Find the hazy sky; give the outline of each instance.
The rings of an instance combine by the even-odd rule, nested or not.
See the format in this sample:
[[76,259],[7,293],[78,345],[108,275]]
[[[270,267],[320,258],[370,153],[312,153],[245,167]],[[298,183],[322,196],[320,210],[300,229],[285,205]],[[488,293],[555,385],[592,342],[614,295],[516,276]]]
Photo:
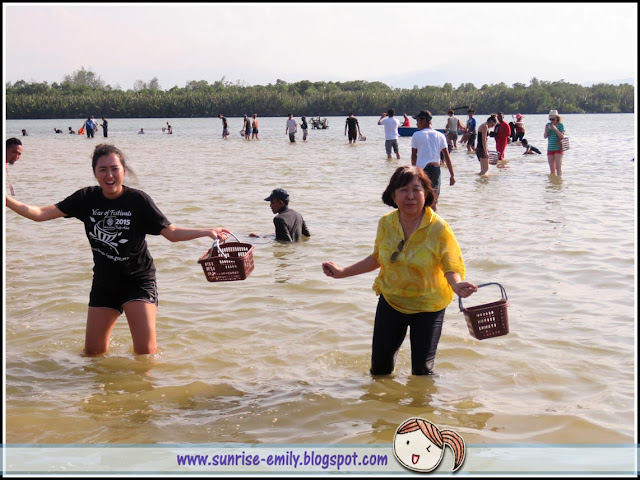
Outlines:
[[157,76],[162,89],[185,85],[189,80],[221,80],[266,85],[280,79],[288,82],[365,80],[382,81],[394,87],[471,83],[475,85],[521,82],[528,86],[532,77],[548,81],[564,80],[571,83],[634,81],[637,75],[637,3],[494,3],[292,3],[243,3],[101,4],[97,3],[57,4],[3,4],[3,81],[58,82],[83,66],[99,75],[105,83],[129,90],[137,79],[147,82]]

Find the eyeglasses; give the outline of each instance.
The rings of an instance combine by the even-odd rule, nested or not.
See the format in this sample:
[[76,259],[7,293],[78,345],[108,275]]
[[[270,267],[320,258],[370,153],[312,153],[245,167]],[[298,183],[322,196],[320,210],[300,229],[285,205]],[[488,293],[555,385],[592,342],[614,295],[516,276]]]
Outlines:
[[405,242],[404,240],[401,240],[398,245],[397,250],[397,251],[392,254],[390,258],[390,260],[392,263],[396,261],[404,246]]

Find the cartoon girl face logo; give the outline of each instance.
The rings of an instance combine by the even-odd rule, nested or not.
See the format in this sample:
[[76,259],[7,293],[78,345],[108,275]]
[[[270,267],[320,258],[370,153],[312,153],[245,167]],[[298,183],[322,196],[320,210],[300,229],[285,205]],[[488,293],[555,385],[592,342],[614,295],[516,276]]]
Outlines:
[[455,432],[451,430],[440,431],[436,426],[426,420],[419,418],[411,418],[403,423],[396,432],[393,445],[395,458],[405,467],[416,472],[429,472],[435,469],[441,462],[444,455],[444,447],[447,443],[454,451],[455,461],[453,471],[457,470],[462,465],[465,454],[465,447],[464,440]]

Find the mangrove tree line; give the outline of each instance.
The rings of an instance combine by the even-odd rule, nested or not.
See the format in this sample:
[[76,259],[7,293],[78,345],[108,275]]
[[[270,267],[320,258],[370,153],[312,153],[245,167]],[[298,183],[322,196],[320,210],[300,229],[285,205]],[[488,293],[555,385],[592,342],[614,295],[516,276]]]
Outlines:
[[399,113],[413,113],[427,108],[437,115],[445,114],[450,107],[471,105],[480,113],[502,111],[507,113],[540,114],[556,109],[563,113],[634,113],[634,85],[597,84],[589,86],[568,83],[563,80],[552,82],[532,78],[529,85],[518,83],[509,86],[503,83],[482,86],[478,88],[471,83],[464,83],[455,88],[449,83],[442,86],[428,86],[408,88],[392,88],[381,82],[356,81],[340,82],[312,82],[307,80],[291,83],[278,79],[275,84],[248,86],[227,81],[223,78],[212,83],[202,80],[189,82],[182,88],[161,89],[157,77],[148,82],[136,81],[133,89],[125,90],[105,85],[98,75],[83,68],[72,75],[66,75],[62,82],[54,84],[18,81],[6,84],[6,119],[86,118],[90,114],[118,118],[154,118],[215,117],[220,113],[230,117],[256,113],[262,116],[283,116],[292,111],[296,116],[345,115],[351,112],[357,115],[378,115],[392,106]]

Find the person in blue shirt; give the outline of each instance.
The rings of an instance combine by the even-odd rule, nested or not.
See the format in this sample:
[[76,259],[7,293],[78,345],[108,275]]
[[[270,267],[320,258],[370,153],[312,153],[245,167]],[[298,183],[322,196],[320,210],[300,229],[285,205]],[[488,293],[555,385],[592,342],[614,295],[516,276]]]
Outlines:
[[86,131],[87,137],[88,138],[93,138],[94,136],[94,131],[95,125],[93,121],[91,116],[89,116],[85,122],[84,126]]
[[476,120],[472,117],[475,113],[475,111],[472,107],[468,111],[468,119],[466,123],[466,131],[463,136],[463,140],[467,140],[467,152],[475,152],[476,148],[475,146],[477,134]]

